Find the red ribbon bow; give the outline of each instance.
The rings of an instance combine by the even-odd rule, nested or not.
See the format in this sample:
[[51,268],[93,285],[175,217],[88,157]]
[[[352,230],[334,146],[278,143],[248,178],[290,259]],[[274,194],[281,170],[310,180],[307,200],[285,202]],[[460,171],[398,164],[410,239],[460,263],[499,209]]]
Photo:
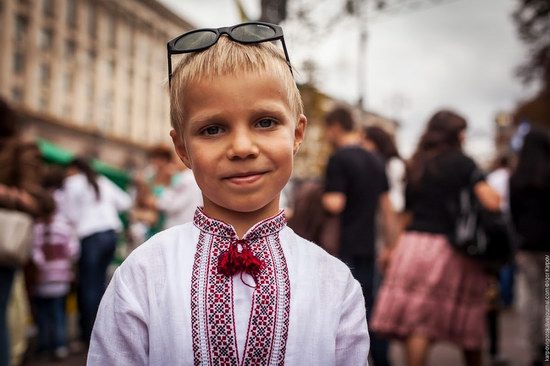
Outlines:
[[246,240],[238,240],[231,244],[228,250],[220,255],[218,261],[218,273],[222,274],[229,277],[239,273],[248,273],[256,280],[259,273],[265,266],[265,262],[256,257],[250,249],[246,245]]

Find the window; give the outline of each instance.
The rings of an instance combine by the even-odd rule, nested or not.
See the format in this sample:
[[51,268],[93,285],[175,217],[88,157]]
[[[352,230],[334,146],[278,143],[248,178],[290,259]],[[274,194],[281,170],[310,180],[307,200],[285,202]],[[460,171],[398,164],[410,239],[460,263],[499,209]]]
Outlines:
[[108,18],[108,22],[109,46],[115,49],[116,45],[116,19],[115,15],[111,13]]
[[14,87],[12,90],[12,100],[17,103],[21,103],[23,100],[23,93],[21,88],[19,87]]
[[74,82],[74,74],[72,70],[68,69],[64,71],[63,82],[63,91],[67,93],[71,92],[73,88]]
[[64,51],[65,59],[67,60],[71,60],[73,59],[76,52],[76,43],[72,40],[66,40],[65,45]]
[[39,109],[44,110],[42,111],[48,110],[49,104],[49,92],[45,90],[42,90],[39,100]]
[[94,87],[93,76],[89,74],[88,78],[85,91],[86,95],[87,106],[85,120],[91,124],[93,120],[94,116],[94,97],[95,89]]
[[94,37],[96,36],[97,24],[96,8],[94,4],[90,2],[89,6],[88,17],[87,21],[88,31],[89,36],[93,38]]
[[109,80],[113,80],[115,76],[115,69],[116,65],[114,60],[112,59],[108,61],[106,66],[107,74],[107,79]]
[[134,57],[135,55],[135,28],[130,28],[128,43],[127,48],[128,46],[128,53],[130,57]]
[[40,82],[43,87],[45,87],[49,86],[51,76],[50,73],[50,65],[46,63],[42,63],[40,67]]
[[47,28],[43,28],[39,34],[39,46],[42,51],[47,51],[51,49],[53,44],[53,32],[52,30]]
[[54,5],[53,0],[42,0],[42,11],[44,16],[47,17],[52,17],[55,15],[54,12]]
[[15,38],[16,42],[21,43],[23,42],[27,32],[28,26],[28,18],[25,16],[21,15],[17,15],[16,21],[15,24]]
[[63,105],[63,115],[65,118],[69,118],[72,117],[72,104],[70,101],[66,101]]
[[123,125],[123,130],[127,137],[130,137],[132,132],[133,120],[133,98],[131,94],[133,90],[129,90],[129,93],[127,97],[126,104],[126,113],[123,119],[124,127]]
[[96,58],[96,54],[94,50],[89,50],[86,54],[86,59],[85,66],[89,72],[93,72],[94,68],[95,70]]
[[19,75],[23,74],[25,67],[25,61],[26,61],[24,53],[19,50],[13,53],[13,70],[14,74]]
[[66,23],[70,28],[74,28],[76,25],[76,4],[75,0],[66,0],[66,14],[65,12],[66,19]]
[[113,107],[112,109],[114,96],[112,89],[111,91],[106,92],[103,97],[103,103],[102,103],[104,110],[103,109],[104,114],[103,123],[101,127],[102,131],[111,131],[113,126]]

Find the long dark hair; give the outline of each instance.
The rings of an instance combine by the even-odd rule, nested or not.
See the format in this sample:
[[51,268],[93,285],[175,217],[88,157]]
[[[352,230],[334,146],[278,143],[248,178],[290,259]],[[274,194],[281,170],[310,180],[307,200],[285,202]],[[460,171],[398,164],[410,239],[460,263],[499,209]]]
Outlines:
[[96,198],[98,201],[100,197],[100,193],[99,186],[97,180],[97,173],[93,169],[90,164],[89,159],[82,157],[75,157],[71,162],[68,167],[73,167],[86,176],[88,182],[94,190],[96,194]]
[[375,146],[377,151],[381,154],[384,159],[386,163],[393,158],[399,158],[400,160],[400,155],[396,146],[395,142],[393,138],[390,134],[380,127],[376,126],[369,126],[364,128],[365,138],[371,141]]
[[541,128],[531,128],[530,132],[528,132],[524,139],[522,148],[520,152],[518,162],[515,170],[511,177],[510,182],[511,186],[518,188],[543,188],[550,180],[550,130]]
[[424,173],[434,158],[446,152],[462,149],[460,135],[467,127],[466,119],[454,112],[449,110],[440,110],[433,115],[428,122],[426,129],[420,139],[415,152],[409,162],[407,172],[407,181],[413,185],[419,183]]

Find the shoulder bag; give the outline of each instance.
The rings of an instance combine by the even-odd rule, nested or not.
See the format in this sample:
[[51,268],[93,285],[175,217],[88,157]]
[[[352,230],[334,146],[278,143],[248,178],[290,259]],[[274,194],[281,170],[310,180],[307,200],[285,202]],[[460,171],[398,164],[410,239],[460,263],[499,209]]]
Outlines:
[[495,271],[512,260],[516,249],[515,237],[509,217],[501,212],[490,211],[484,208],[477,198],[473,190],[473,184],[474,178],[471,183],[460,191],[458,207],[454,204],[455,208],[454,212],[455,222],[454,232],[449,237],[451,245],[460,253],[469,257],[481,263],[486,269]]
[[26,263],[30,256],[31,250],[31,244],[33,221],[30,215],[16,210],[0,209],[0,265],[17,267]]

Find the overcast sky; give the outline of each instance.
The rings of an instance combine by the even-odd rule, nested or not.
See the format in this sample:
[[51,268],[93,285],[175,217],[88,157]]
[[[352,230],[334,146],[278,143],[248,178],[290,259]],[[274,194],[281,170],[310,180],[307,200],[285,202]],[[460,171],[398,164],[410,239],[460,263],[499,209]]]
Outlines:
[[[441,0],[423,10],[376,18],[368,23],[368,36],[365,69],[365,96],[368,109],[386,116],[396,118],[402,123],[397,137],[402,151],[407,155],[414,147],[427,119],[440,107],[448,107],[463,113],[470,123],[467,150],[478,157],[488,157],[492,151],[493,119],[498,111],[512,111],[519,102],[528,98],[536,92],[536,86],[524,87],[513,74],[515,68],[526,56],[526,48],[519,42],[511,16],[517,0]],[[291,60],[299,70],[306,59],[312,60],[317,67],[316,80],[321,90],[336,98],[355,103],[358,97],[358,27],[354,19],[346,19],[325,32],[321,31],[311,37],[298,36],[303,31],[296,22],[291,21],[283,25]],[[160,0],[178,14],[199,27],[217,27],[237,24],[240,20],[233,0]],[[335,13],[335,6],[344,1],[325,1],[317,11],[319,24],[327,23],[323,18]],[[242,0],[247,12],[253,18],[258,17],[260,0]],[[289,0],[290,12],[296,4],[308,0]]]

